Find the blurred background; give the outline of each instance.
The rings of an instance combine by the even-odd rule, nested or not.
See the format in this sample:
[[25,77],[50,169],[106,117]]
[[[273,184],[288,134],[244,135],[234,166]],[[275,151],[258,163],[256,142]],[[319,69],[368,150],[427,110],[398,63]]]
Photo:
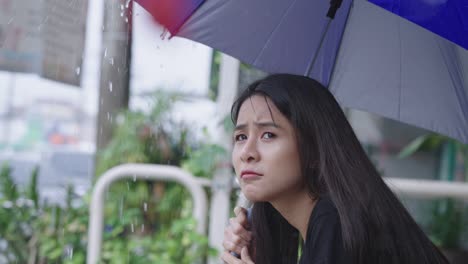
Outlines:
[[[229,81],[236,87],[235,94],[251,82],[266,74],[203,45],[181,38],[170,38],[145,10],[131,0],[90,1],[82,0],[0,0],[0,160],[2,167],[0,174],[0,263],[85,263],[88,241],[89,207],[92,188],[99,176],[114,166],[130,162],[179,166],[194,176],[212,181],[204,187],[209,201],[219,189],[213,187],[220,164],[229,157],[226,136],[230,134],[229,115],[220,116],[219,106],[223,104],[222,76],[230,76]],[[216,254],[219,247],[209,235],[197,233],[192,213],[193,204],[189,193],[178,184],[145,180],[127,179],[113,184],[106,195],[104,232],[101,259],[102,263],[203,263]],[[442,180],[468,182],[468,147],[460,143],[415,127],[356,110],[344,109],[363,146],[383,177]],[[468,247],[468,213],[466,201],[446,199],[420,199],[401,197],[404,203],[418,222],[438,246],[447,250],[466,251]],[[238,192],[236,183],[231,181],[223,191],[230,202],[227,209],[234,207]],[[225,211],[215,211],[211,201],[211,215]]]

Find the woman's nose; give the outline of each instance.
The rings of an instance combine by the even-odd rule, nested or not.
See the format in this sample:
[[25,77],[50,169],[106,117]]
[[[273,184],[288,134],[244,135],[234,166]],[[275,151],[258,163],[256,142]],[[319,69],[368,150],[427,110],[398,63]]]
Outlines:
[[258,161],[260,157],[257,148],[256,142],[253,140],[248,140],[244,145],[241,154],[241,160],[244,162]]

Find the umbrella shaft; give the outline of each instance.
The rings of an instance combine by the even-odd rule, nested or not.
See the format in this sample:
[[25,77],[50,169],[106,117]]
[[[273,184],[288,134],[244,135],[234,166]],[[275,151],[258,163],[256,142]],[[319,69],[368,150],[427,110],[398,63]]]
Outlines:
[[309,64],[305,73],[304,76],[309,76],[315,64],[316,60],[317,59],[323,45],[324,40],[329,29],[330,24],[332,20],[333,19],[328,19],[327,23],[321,37],[318,48],[317,48],[315,53],[314,54],[313,58]]

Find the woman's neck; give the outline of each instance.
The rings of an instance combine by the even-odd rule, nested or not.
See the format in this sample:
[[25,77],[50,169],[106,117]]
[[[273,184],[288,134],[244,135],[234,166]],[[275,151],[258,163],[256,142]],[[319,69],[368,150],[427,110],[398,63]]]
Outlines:
[[304,241],[306,240],[308,224],[310,216],[315,206],[317,200],[312,200],[307,191],[308,190],[303,190],[290,195],[283,196],[279,199],[270,202],[275,209],[294,227],[298,230],[302,237]]

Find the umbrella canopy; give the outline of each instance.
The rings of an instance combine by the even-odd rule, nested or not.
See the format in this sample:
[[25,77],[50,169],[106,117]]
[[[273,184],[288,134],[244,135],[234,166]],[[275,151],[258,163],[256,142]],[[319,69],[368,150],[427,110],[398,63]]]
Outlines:
[[[270,73],[288,73],[311,76],[329,88],[341,105],[367,111],[444,134],[468,143],[468,51],[453,42],[365,0],[348,0],[332,2],[332,7],[339,7],[334,20],[326,16],[333,10],[328,1],[292,0],[240,0],[232,1],[200,0],[196,1],[140,0],[141,4],[151,12],[173,34],[203,43]],[[183,3],[190,12],[178,12],[174,18],[180,26],[172,26],[170,19],[160,19],[168,14],[169,9],[158,8],[162,2]]]

